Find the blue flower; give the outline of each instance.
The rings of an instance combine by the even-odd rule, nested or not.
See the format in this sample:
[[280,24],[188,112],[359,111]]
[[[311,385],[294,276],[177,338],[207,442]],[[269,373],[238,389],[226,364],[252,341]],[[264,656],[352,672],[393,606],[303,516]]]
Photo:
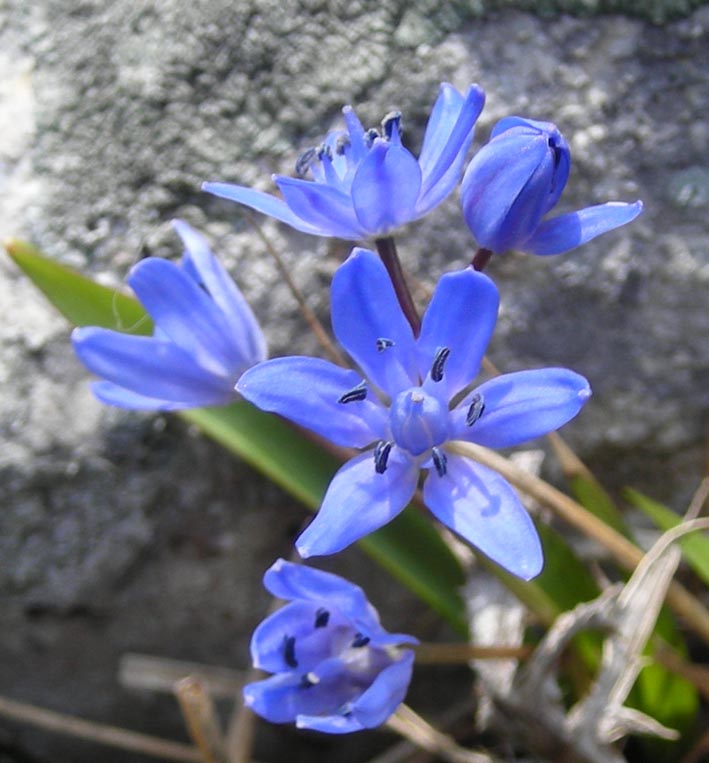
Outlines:
[[[445,199],[458,183],[467,151],[473,138],[474,125],[484,105],[484,92],[473,84],[464,97],[451,85],[443,83],[429,120],[418,161],[402,144],[400,130],[401,115],[397,112],[384,117],[381,133],[364,129],[351,106],[343,109],[347,131],[331,132],[320,147],[310,149],[301,155],[296,165],[297,178],[274,175],[273,179],[283,195],[283,199],[242,186],[220,183],[205,183],[202,189],[218,196],[238,202],[275,218],[302,232],[351,240],[385,236],[399,226],[422,217]],[[309,170],[313,181],[303,179]]]
[[291,602],[264,620],[253,634],[251,645],[252,658],[255,667],[274,674],[267,679],[246,685],[243,690],[246,704],[261,716],[274,723],[296,722],[297,727],[339,734],[375,727],[384,723],[404,699],[411,678],[414,655],[411,650],[398,648],[402,644],[418,644],[417,638],[402,634],[390,634],[380,626],[378,614],[359,587],[335,575],[288,562],[280,559],[264,574],[264,585],[274,596]]
[[234,384],[245,369],[265,359],[266,351],[264,338],[254,316],[239,290],[210,250],[204,238],[184,222],[177,220],[172,223],[187,249],[179,264],[160,258],[147,258],[138,263],[129,274],[128,283],[154,321],[155,329],[153,337],[139,336],[96,327],[76,328],[71,336],[77,356],[88,369],[104,380],[92,384],[93,393],[103,402],[125,408],[151,410],[169,410],[228,404],[235,399]]
[[236,386],[245,398],[261,408],[282,415],[341,446],[368,449],[346,463],[334,476],[315,518],[295,544],[302,557],[334,553],[392,520],[414,496],[421,468],[429,472],[423,487],[423,501],[439,520],[515,575],[528,579],[538,574],[544,561],[535,527],[510,485],[496,473],[447,449],[449,441],[461,440],[495,448],[512,446],[556,429],[575,416],[591,393],[586,379],[570,371],[556,368],[511,373],[494,378],[471,390],[497,318],[498,292],[490,278],[469,268],[442,276],[423,319],[420,337],[416,340],[401,310],[383,264],[373,252],[356,248],[334,276],[331,295],[331,312],[335,335],[367,377],[320,359],[293,357],[273,359],[247,371]]
[[543,217],[556,205],[568,179],[570,164],[570,152],[567,143],[554,124],[515,117],[509,117],[498,122],[492,132],[491,139],[472,159],[465,173],[461,190],[461,199],[465,221],[482,249],[497,253],[513,249],[539,255],[557,254],[572,249],[606,232],[632,221],[641,213],[643,206],[640,200],[633,204],[610,202],[542,221]]

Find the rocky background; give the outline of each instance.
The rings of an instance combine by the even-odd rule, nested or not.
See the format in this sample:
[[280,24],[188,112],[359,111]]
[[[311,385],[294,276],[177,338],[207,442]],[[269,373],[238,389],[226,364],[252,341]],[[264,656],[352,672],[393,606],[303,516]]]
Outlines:
[[[338,123],[340,106],[352,102],[368,125],[396,106],[404,112],[407,144],[416,151],[440,81],[481,83],[489,96],[475,138],[479,146],[497,119],[512,113],[556,122],[571,144],[574,167],[559,211],[611,200],[645,201],[641,219],[568,255],[544,259],[511,254],[490,264],[502,292],[502,313],[491,356],[503,370],[560,363],[587,375],[596,395],[565,434],[612,489],[629,482],[680,509],[696,487],[704,465],[709,383],[708,243],[709,221],[709,9],[698,2],[536,2],[462,3],[299,0],[172,0],[138,3],[127,0],[7,0],[0,4],[0,235],[26,237],[54,257],[114,285],[140,256],[179,254],[167,221],[178,215],[205,231],[262,319],[273,354],[315,350],[291,299],[242,210],[198,191],[202,180],[226,180],[271,190],[270,173],[290,173],[297,154]],[[86,375],[71,355],[67,326],[6,260],[0,257],[0,684],[0,693],[61,711],[175,738],[184,737],[173,700],[123,691],[115,682],[119,655],[130,650],[244,668],[249,635],[267,605],[260,586],[262,570],[287,550],[306,513],[284,495],[175,419],[103,409],[88,393]],[[464,263],[474,248],[454,197],[398,240],[405,264],[424,282]],[[347,248],[261,221],[316,310],[326,319],[328,280]],[[111,760],[141,760],[0,721],[0,762]],[[332,740],[308,739],[295,749],[291,730],[277,729],[258,742],[260,760],[294,760],[333,756]],[[419,607],[386,581],[371,593],[390,627],[417,632]],[[377,577],[369,561],[352,549],[336,565],[360,582]],[[336,744],[338,761],[360,760],[371,741],[367,735]]]

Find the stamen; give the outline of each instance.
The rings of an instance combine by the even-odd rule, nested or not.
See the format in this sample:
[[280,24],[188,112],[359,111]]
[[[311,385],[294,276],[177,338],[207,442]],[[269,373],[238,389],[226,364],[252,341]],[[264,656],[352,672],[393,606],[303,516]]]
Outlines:
[[360,633],[357,633],[353,641],[351,646],[354,648],[360,648],[366,646],[370,642],[371,638]]
[[391,140],[395,129],[398,137],[401,133],[401,121],[402,115],[400,111],[391,111],[382,119],[382,130],[387,140]]
[[320,678],[315,673],[311,671],[301,677],[300,687],[304,689],[310,688],[316,685],[320,682]]
[[432,448],[432,456],[435,468],[439,477],[445,476],[447,472],[447,457],[443,451],[436,447]]
[[296,668],[298,666],[298,662],[295,656],[295,636],[285,636],[283,648],[284,650],[284,659],[287,665],[292,668]]
[[362,380],[357,386],[346,392],[338,399],[338,403],[342,403],[344,404],[357,401],[361,401],[365,399],[367,395],[366,381]]
[[443,374],[444,366],[450,354],[450,349],[446,347],[441,347],[436,350],[436,352],[431,370],[431,377],[434,382],[440,382],[443,378]]
[[466,425],[471,426],[481,417],[485,409],[485,404],[482,396],[477,392],[473,397],[466,416]]
[[378,131],[374,128],[370,128],[365,132],[364,137],[364,143],[367,148],[371,148],[375,140],[381,137]]
[[395,346],[395,342],[390,339],[381,337],[376,340],[376,346],[378,351],[381,352],[388,348]]
[[335,153],[338,155],[344,155],[347,149],[351,145],[351,141],[348,135],[342,134],[337,137],[335,147]]
[[315,160],[317,153],[316,148],[310,147],[300,154],[295,164],[295,172],[299,177],[304,178],[306,175],[312,164]]
[[326,627],[328,623],[330,615],[330,612],[324,608],[319,608],[316,612],[315,622],[314,626],[316,629]]
[[386,470],[389,456],[393,443],[385,441],[380,441],[375,448],[374,452],[375,472],[382,475]]
[[326,157],[330,160],[332,160],[332,150],[330,146],[326,143],[322,143],[317,149],[317,158],[322,162],[324,157]]

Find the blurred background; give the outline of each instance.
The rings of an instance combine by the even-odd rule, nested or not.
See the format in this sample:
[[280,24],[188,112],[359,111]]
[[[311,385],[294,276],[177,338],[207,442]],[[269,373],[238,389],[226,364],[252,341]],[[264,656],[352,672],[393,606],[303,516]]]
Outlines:
[[[283,0],[166,0],[138,3],[127,0],[6,0],[0,4],[0,235],[27,238],[52,257],[114,286],[140,257],[180,254],[168,220],[179,216],[204,232],[234,276],[263,324],[272,354],[318,351],[243,209],[199,192],[203,180],[234,182],[272,191],[271,172],[291,174],[298,154],[340,123],[342,104],[353,104],[367,127],[395,108],[402,109],[406,144],[416,153],[440,82],[479,83],[488,94],[473,146],[479,147],[498,118],[512,114],[555,122],[572,146],[572,173],[558,213],[609,200],[645,201],[645,212],[636,222],[566,255],[545,259],[513,254],[495,258],[488,269],[501,288],[502,310],[490,357],[504,371],[544,365],[565,365],[589,377],[595,397],[564,435],[612,491],[629,483],[681,511],[705,470],[709,374],[709,123],[709,8],[689,0],[642,2],[484,2]],[[0,259],[0,693],[42,706],[177,739],[186,737],[173,699],[121,689],[116,678],[120,656],[130,650],[245,669],[249,636],[268,606],[260,576],[276,557],[286,554],[307,513],[284,494],[175,418],[110,410],[95,402],[69,344],[69,327],[4,257]],[[468,262],[476,247],[460,215],[457,194],[397,239],[404,265],[424,283]],[[262,219],[263,229],[282,255],[315,310],[327,321],[329,279],[350,245],[313,238]],[[411,596],[390,583],[354,548],[326,565],[366,585],[388,628],[430,637],[438,628]],[[371,734],[335,741],[280,728],[260,732],[258,760],[314,760],[360,761],[378,740]],[[96,748],[0,720],[0,762],[86,761]],[[456,685],[455,671],[437,671],[420,681],[432,707]],[[144,760],[100,748],[101,761]]]

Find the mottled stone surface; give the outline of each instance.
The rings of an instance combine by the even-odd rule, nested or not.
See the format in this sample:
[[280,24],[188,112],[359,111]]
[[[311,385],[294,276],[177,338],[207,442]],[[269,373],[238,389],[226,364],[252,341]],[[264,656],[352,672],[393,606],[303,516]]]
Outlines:
[[[709,398],[708,227],[709,8],[659,28],[640,18],[557,16],[547,19],[482,3],[464,11],[454,4],[282,2],[26,2],[9,0],[0,9],[0,234],[27,236],[53,256],[115,284],[132,263],[146,254],[175,255],[178,247],[166,221],[179,215],[207,232],[261,317],[274,353],[315,350],[261,243],[238,207],[200,194],[203,179],[240,182],[271,190],[270,172],[290,172],[296,155],[338,122],[342,103],[356,103],[364,122],[374,124],[394,106],[404,110],[407,143],[417,150],[439,81],[478,82],[489,92],[476,146],[499,117],[512,113],[556,121],[572,146],[574,165],[559,211],[612,199],[645,201],[646,212],[636,223],[566,255],[544,260],[514,254],[493,261],[488,272],[499,281],[504,305],[491,356],[504,369],[564,364],[588,375],[596,394],[581,418],[568,428],[568,438],[612,486],[630,481],[681,507],[698,479]],[[67,327],[6,261],[0,259],[0,382],[0,560],[0,606],[0,685],[2,692],[48,706],[174,736],[180,727],[170,702],[120,692],[114,682],[118,655],[131,649],[243,667],[248,636],[266,604],[259,585],[262,568],[285,552],[305,513],[279,492],[174,420],[103,409],[88,394],[85,375],[70,354]],[[453,199],[399,237],[405,264],[426,282],[465,262],[475,248]],[[268,223],[263,225],[319,313],[326,318],[329,278],[346,248]],[[85,761],[88,751],[0,722],[0,749],[30,750],[40,760]],[[362,581],[374,569],[353,550],[340,563]],[[263,740],[265,760],[278,760],[278,740],[291,744],[293,732],[278,731],[277,740]],[[402,593],[384,583],[372,599],[399,602]],[[392,612],[414,622],[409,597]]]

